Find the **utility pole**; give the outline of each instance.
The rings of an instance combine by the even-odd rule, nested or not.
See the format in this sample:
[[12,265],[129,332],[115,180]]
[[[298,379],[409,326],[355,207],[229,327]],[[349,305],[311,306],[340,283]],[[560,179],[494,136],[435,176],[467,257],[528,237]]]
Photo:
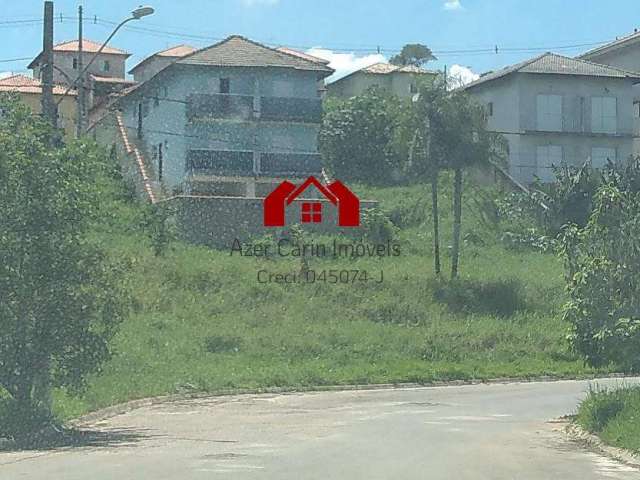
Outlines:
[[53,1],[44,1],[44,21],[43,38],[42,69],[41,68],[42,82],[41,109],[43,117],[55,128],[57,127],[57,110],[53,96],[53,6]]
[[84,130],[84,123],[86,103],[85,98],[85,77],[83,72],[84,68],[83,59],[83,8],[81,4],[78,8],[78,53],[77,66],[80,73],[77,97],[77,129],[76,136],[79,138],[82,134]]

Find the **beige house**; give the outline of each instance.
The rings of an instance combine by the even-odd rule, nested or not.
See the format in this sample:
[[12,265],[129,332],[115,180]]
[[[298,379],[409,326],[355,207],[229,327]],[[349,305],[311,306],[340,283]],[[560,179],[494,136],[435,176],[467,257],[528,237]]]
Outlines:
[[564,165],[581,165],[588,160],[596,167],[602,166],[609,160],[615,162],[628,158],[633,152],[634,136],[638,135],[638,124],[634,109],[636,83],[640,82],[640,74],[583,60],[547,53],[526,61],[485,75],[464,87],[476,100],[485,105],[490,129],[504,134],[509,144],[509,169],[512,176],[522,183],[532,182],[536,177],[548,183],[556,179],[552,167]]
[[369,88],[375,86],[382,88],[399,97],[411,97],[417,93],[419,83],[424,80],[433,81],[439,73],[412,66],[397,66],[386,63],[377,63],[368,67],[356,71],[327,85],[329,95],[338,97],[347,98],[361,94]]
[[[79,77],[78,48],[78,40],[73,40],[54,45],[54,82],[63,85],[68,85],[74,82]],[[125,61],[131,55],[122,50],[107,46],[103,50],[90,67],[87,73],[99,77],[125,79]],[[100,48],[101,44],[83,38],[83,59],[85,67],[93,56],[97,53]],[[33,78],[41,79],[42,64],[42,51],[27,67],[33,70]]]
[[133,75],[135,82],[143,82],[151,78],[176,60],[192,53],[198,50],[194,47],[182,44],[156,53],[144,59],[128,72]]
[[[18,94],[22,101],[31,108],[34,113],[41,113],[42,84],[40,80],[22,75],[15,75],[0,79],[0,92],[12,92]],[[53,90],[55,103],[60,102],[58,109],[58,126],[64,129],[66,139],[73,139],[75,136],[75,124],[77,111],[76,104],[76,90],[71,90],[65,95],[67,88],[64,86],[56,85]]]

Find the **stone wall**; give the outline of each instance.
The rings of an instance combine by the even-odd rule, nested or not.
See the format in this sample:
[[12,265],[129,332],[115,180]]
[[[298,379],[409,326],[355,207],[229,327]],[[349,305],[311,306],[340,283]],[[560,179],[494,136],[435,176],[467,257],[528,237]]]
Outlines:
[[[179,231],[183,239],[191,243],[211,246],[221,248],[229,248],[235,238],[245,241],[271,233],[277,233],[280,229],[263,227],[263,199],[258,198],[197,196],[178,196],[165,201],[170,208],[175,209]],[[343,228],[337,227],[337,211],[331,203],[325,200],[314,200],[323,203],[323,222],[319,224],[305,224],[305,230],[326,233],[337,233],[352,236],[362,234],[362,228]],[[300,222],[300,207],[303,200],[296,200],[287,209],[287,224],[292,225]],[[371,201],[361,201],[361,211],[373,207],[378,203]]]

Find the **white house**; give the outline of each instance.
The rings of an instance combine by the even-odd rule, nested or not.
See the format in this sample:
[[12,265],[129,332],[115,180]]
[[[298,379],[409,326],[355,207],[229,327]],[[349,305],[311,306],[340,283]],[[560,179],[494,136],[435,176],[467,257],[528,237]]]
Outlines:
[[589,160],[595,167],[602,166],[609,160],[617,162],[633,154],[634,137],[638,131],[634,110],[635,84],[640,82],[640,74],[580,59],[574,59],[551,53],[545,54],[485,75],[465,87],[469,94],[486,107],[489,129],[504,134],[509,144],[509,168],[511,175],[521,182],[530,183],[537,177],[544,182],[554,181],[553,166],[580,165]]

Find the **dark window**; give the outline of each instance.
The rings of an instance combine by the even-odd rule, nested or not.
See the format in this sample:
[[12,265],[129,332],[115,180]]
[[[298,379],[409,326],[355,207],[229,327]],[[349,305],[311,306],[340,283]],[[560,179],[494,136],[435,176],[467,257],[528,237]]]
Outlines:
[[105,60],[103,64],[103,71],[108,72],[110,69],[110,64],[108,60]]
[[156,96],[154,98],[154,107],[158,107],[159,105],[159,98],[160,97]]
[[322,204],[319,202],[303,202],[301,210],[301,223],[322,223]]
[[78,67],[78,60],[77,58],[73,58],[72,64],[72,68],[75,69],[79,68]]
[[418,89],[416,84],[415,83],[411,83],[410,86],[410,93],[413,94],[414,94],[418,93]]
[[639,101],[635,101],[633,104],[634,108],[634,114],[635,118],[640,118],[640,103]]
[[219,86],[221,95],[222,94],[229,94],[230,92],[230,79],[228,78],[220,78],[220,82]]
[[488,116],[493,116],[493,102],[489,102],[487,105],[487,112]]

